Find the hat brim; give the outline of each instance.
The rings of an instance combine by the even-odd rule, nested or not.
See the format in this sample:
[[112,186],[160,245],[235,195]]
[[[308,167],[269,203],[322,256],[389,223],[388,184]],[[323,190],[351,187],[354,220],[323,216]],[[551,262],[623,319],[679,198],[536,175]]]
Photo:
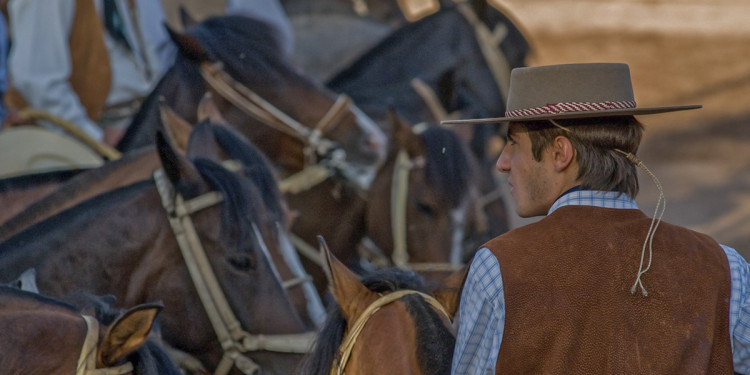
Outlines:
[[453,124],[475,124],[480,123],[513,122],[534,121],[552,119],[569,119],[580,118],[603,117],[628,116],[646,115],[687,110],[700,109],[703,105],[688,105],[684,106],[673,106],[663,107],[641,108],[618,109],[591,111],[563,112],[552,114],[543,114],[527,116],[504,117],[488,118],[467,119],[447,120],[441,121],[442,125]]

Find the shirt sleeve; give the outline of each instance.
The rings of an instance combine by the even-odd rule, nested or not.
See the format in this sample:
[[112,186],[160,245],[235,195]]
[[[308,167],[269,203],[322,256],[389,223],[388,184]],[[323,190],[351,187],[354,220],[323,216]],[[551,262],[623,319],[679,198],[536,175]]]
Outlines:
[[477,252],[471,265],[464,285],[459,309],[458,324],[458,332],[452,366],[452,374],[475,375],[494,374],[496,362],[504,329],[504,294],[499,265],[496,258],[486,247]]
[[75,0],[40,1],[34,0],[14,0],[9,3],[9,24],[12,46],[8,58],[8,73],[13,85],[21,94],[30,106],[51,113],[75,124],[96,140],[101,140],[103,136],[102,130],[86,115],[86,111],[69,83],[69,79],[72,69],[68,40],[75,10]]
[[730,335],[732,342],[732,349],[734,365],[734,372],[742,374],[750,374],[750,265],[735,249],[722,245],[728,259],[730,268],[732,287],[730,297]]

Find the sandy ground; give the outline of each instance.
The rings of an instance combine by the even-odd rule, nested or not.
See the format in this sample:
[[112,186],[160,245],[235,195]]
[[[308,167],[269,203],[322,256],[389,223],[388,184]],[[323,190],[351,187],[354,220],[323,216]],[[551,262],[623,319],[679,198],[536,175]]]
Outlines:
[[[647,129],[639,154],[642,160],[661,179],[667,203],[664,219],[714,236],[720,242],[734,247],[750,260],[750,62],[750,21],[750,4],[745,0],[713,0],[709,2],[690,0],[497,0],[517,21],[533,44],[535,53],[528,61],[528,65],[580,62],[625,62],[630,65],[636,99],[640,106],[702,104],[705,108],[694,111],[641,117]],[[169,17],[176,21],[177,5],[183,3],[197,16],[221,12],[223,1],[209,2],[202,0],[165,0]],[[653,213],[658,194],[655,185],[642,173],[638,202],[647,213]],[[512,224],[516,226],[528,222],[512,214]]]

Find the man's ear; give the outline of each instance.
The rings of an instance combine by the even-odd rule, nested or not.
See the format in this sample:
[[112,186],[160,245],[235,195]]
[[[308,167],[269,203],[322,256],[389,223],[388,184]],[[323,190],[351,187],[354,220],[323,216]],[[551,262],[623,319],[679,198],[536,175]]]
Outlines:
[[552,155],[554,161],[555,171],[563,171],[576,161],[576,151],[570,139],[564,136],[560,135],[553,140],[551,147]]

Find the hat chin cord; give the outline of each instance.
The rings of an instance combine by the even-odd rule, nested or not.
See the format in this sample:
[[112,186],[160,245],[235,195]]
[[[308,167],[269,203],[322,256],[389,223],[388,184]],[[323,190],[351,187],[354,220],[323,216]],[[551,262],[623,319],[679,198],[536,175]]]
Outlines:
[[[630,290],[631,294],[635,294],[638,287],[640,287],[643,296],[647,298],[648,294],[640,277],[650,269],[653,257],[653,241],[656,230],[662,220],[666,207],[666,202],[662,186],[658,179],[645,165],[638,157],[631,153],[618,149],[613,150],[625,156],[629,161],[649,175],[656,186],[659,192],[654,214],[642,248],[640,263],[636,279]],[[553,125],[571,134],[571,130],[561,125],[552,119],[548,119]],[[647,246],[649,252],[648,261],[644,269],[645,254]]]

